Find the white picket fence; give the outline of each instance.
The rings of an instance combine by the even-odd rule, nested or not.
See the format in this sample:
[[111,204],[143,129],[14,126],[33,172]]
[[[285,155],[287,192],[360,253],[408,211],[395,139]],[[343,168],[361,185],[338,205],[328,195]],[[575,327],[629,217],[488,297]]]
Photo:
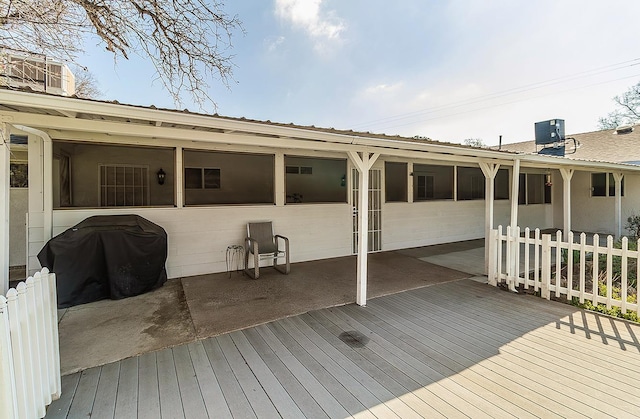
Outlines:
[[46,406],[61,395],[60,361],[59,354],[56,287],[55,274],[44,269],[8,291],[5,297],[0,294],[0,418],[43,418],[46,413]]
[[[557,231],[554,241],[552,234],[541,234],[539,229],[533,230],[507,227],[505,235],[501,226],[491,232],[490,239],[488,280],[491,285],[506,283],[512,290],[521,285],[526,289],[532,288],[544,298],[549,299],[553,296],[570,300],[574,297],[578,298],[580,303],[590,300],[593,304],[606,304],[607,310],[617,306],[625,313],[630,310],[640,314],[640,305],[636,294],[636,302],[627,302],[629,261],[634,259],[638,262],[639,254],[638,250],[629,250],[628,239],[624,236],[621,241],[621,248],[615,248],[612,235],[607,237],[606,246],[601,246],[599,234],[593,234],[592,244],[587,244],[587,237],[585,233],[580,234],[578,242],[574,242],[574,236],[571,231],[565,241],[562,240],[562,231]],[[615,257],[619,257],[621,266],[619,299],[613,294],[613,262]],[[599,279],[603,279],[606,286],[606,295],[600,295]],[[598,261],[600,256],[606,256],[606,268],[601,270]],[[593,280],[588,290],[586,282],[588,272]],[[636,278],[640,278],[640,263],[636,263]],[[590,271],[587,270],[587,260],[592,260]],[[574,276],[574,265],[580,267]]]

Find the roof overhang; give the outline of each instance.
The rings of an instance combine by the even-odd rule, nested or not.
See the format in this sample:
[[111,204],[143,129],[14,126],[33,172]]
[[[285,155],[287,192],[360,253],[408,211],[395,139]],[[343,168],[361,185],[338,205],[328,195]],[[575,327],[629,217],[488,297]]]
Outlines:
[[200,143],[217,143],[306,150],[322,150],[338,152],[367,151],[398,157],[455,161],[463,163],[486,161],[509,165],[518,158],[525,166],[549,168],[571,167],[580,170],[598,170],[632,172],[640,172],[640,166],[624,164],[563,159],[551,156],[529,155],[443,143],[418,141],[408,138],[379,136],[355,132],[334,132],[327,130],[246,120],[193,113],[186,111],[168,110],[19,91],[0,89],[0,113],[2,122],[14,125],[25,125],[43,130],[64,133],[89,133],[113,139],[117,136],[151,139],[158,145],[169,145],[171,141],[188,141]]

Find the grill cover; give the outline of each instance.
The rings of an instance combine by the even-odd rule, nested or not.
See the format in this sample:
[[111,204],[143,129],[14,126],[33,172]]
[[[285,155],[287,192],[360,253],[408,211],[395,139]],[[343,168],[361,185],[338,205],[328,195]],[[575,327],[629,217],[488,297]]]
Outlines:
[[111,215],[90,217],[50,240],[38,254],[40,264],[56,274],[57,284],[58,308],[64,308],[108,298],[120,299],[141,294],[162,286],[167,278],[165,266],[167,255],[167,234],[163,228],[142,217],[135,215]]

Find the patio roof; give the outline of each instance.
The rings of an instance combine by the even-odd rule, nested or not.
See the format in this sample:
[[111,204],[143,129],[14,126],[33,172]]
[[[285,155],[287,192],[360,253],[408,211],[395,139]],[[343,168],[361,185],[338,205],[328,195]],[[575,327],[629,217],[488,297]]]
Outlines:
[[246,145],[343,152],[368,150],[391,156],[435,159],[463,162],[476,162],[480,159],[511,165],[515,158],[532,167],[569,167],[586,170],[596,169],[635,172],[640,171],[638,166],[602,161],[570,160],[549,156],[525,155],[505,150],[498,150],[432,140],[309,126],[255,120],[197,113],[186,110],[159,109],[154,106],[141,106],[72,97],[65,97],[22,89],[0,87],[0,112],[5,114],[4,121],[19,129],[22,126],[54,131],[58,139],[74,139],[73,132],[94,133],[94,138],[82,138],[86,141],[119,142],[117,135],[152,139],[154,144],[160,146],[171,146],[178,140],[207,143]]

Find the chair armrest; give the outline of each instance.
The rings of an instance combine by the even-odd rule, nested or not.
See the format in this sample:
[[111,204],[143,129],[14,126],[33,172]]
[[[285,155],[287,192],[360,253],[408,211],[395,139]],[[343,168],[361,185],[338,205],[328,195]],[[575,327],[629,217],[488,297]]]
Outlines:
[[276,248],[279,249],[278,244],[278,239],[282,239],[284,242],[285,246],[285,250],[288,254],[289,246],[289,240],[287,237],[280,235],[274,235],[274,236],[276,240]]
[[245,239],[245,243],[247,248],[246,251],[252,253],[256,255],[259,254],[259,246],[257,240],[254,239],[250,237],[246,237]]

